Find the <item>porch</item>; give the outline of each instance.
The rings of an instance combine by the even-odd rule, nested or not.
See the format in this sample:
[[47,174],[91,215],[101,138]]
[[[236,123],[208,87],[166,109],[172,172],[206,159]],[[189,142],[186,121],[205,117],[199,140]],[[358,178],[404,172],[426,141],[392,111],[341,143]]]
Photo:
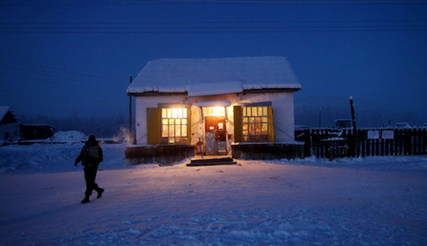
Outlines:
[[202,166],[224,165],[230,165],[237,164],[237,162],[229,155],[215,155],[211,156],[196,156],[190,160],[192,161],[185,166],[187,166],[191,167]]

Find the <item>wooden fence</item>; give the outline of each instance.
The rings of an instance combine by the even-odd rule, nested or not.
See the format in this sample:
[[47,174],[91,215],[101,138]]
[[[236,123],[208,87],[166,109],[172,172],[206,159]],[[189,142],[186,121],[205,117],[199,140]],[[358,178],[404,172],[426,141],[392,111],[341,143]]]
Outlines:
[[375,128],[358,129],[356,133],[351,129],[335,129],[328,128],[324,129],[315,129],[295,130],[296,141],[304,141],[304,155],[307,157],[313,155],[322,158],[349,157],[364,156],[391,156],[414,155],[423,155],[427,154],[427,128],[421,128],[402,129],[384,128]]

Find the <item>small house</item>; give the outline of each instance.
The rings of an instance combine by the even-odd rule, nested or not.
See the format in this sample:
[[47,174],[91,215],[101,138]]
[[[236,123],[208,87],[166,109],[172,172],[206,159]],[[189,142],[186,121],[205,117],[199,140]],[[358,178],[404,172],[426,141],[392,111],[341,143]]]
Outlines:
[[156,161],[163,162],[174,161],[198,154],[211,155],[231,155],[235,158],[256,159],[292,158],[302,155],[302,146],[294,141],[294,92],[299,91],[301,87],[286,57],[237,57],[232,58],[198,59],[159,59],[148,62],[135,78],[127,90],[128,95],[135,97],[135,128],[136,146],[129,147],[126,151],[126,157],[135,163]]
[[0,106],[0,144],[8,143],[13,142],[17,142],[20,138],[20,126],[18,122],[10,108],[11,107],[5,106]]
[[47,139],[52,137],[55,133],[55,129],[53,126],[45,124],[22,124],[21,127],[21,140],[34,140]]

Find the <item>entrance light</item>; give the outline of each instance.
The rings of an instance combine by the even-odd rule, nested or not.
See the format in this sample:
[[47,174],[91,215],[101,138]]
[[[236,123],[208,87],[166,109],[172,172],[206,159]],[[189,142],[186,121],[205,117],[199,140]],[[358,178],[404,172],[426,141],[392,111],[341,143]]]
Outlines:
[[223,107],[204,107],[204,116],[225,116],[225,108]]

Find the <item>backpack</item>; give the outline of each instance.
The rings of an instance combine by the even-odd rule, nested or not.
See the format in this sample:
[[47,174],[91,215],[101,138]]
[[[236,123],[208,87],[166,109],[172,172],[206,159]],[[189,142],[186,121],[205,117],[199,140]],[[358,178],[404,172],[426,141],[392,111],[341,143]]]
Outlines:
[[96,145],[94,146],[89,146],[87,151],[88,155],[88,157],[94,158],[95,159],[99,159],[100,157],[99,151],[98,148],[100,146]]
[[96,166],[103,161],[102,153],[100,148],[99,145],[94,145],[90,146],[87,146],[85,152],[85,158],[83,164],[85,167],[89,167]]

